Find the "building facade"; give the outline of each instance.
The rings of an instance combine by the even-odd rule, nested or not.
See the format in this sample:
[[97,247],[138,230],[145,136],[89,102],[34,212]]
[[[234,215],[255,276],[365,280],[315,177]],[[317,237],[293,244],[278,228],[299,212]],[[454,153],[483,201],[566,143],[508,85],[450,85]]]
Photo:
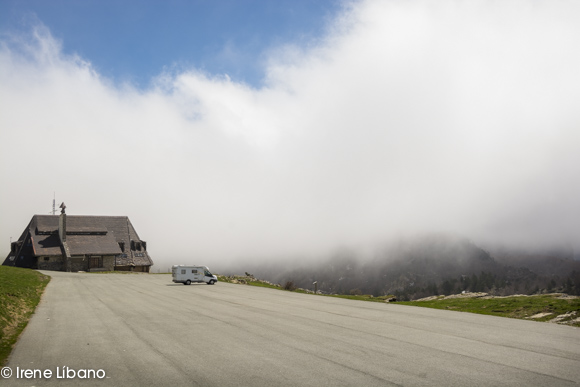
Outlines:
[[64,210],[60,215],[34,215],[32,219],[18,240],[11,243],[11,251],[2,264],[4,265],[46,270],[79,272],[77,271],[127,271],[148,272],[153,263],[147,251],[147,243],[140,239],[127,216],[83,216],[67,215]]

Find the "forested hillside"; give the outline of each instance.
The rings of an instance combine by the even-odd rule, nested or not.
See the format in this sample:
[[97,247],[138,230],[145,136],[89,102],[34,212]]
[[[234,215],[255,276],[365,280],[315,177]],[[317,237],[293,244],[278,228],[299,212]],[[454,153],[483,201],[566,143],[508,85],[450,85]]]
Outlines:
[[496,295],[525,294],[560,291],[570,294],[580,294],[580,261],[574,261],[570,251],[537,252],[506,250],[490,253],[466,239],[447,235],[437,234],[413,238],[402,239],[387,245],[371,257],[362,257],[352,250],[344,249],[336,252],[327,259],[309,262],[293,260],[247,265],[243,270],[263,279],[283,285],[290,281],[297,287],[312,289],[316,280],[319,291],[340,294],[371,294],[375,296],[393,294],[402,300],[410,300],[437,294],[452,294],[464,291],[492,293]]

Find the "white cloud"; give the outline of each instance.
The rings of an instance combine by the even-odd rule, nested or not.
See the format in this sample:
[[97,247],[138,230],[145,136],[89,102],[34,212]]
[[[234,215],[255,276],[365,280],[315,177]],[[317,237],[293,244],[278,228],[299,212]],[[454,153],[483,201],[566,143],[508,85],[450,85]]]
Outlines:
[[460,232],[477,240],[500,240],[508,243],[577,241],[580,224],[580,178],[578,174],[580,134],[580,77],[576,69],[580,68],[580,6],[573,2],[484,2],[370,1],[355,3],[337,18],[327,37],[311,48],[281,47],[270,54],[265,88],[255,89],[222,76],[213,77],[194,69],[160,76],[154,88],[146,91],[115,85],[97,74],[86,59],[63,55],[60,44],[43,28],[36,29],[32,40],[4,41],[0,52],[0,140],[3,145],[1,176],[5,187],[0,211],[3,219],[0,230],[7,253],[9,236],[17,237],[33,213],[49,213],[53,190],[73,214],[127,214],[148,244],[154,259],[165,262],[264,255],[323,252],[339,244],[365,244],[404,230],[438,230]]

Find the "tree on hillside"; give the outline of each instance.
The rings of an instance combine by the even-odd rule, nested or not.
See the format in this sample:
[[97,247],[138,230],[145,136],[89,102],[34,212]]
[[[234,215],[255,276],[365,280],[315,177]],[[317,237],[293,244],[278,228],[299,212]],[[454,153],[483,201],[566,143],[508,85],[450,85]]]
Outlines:
[[455,289],[454,283],[457,281],[453,280],[450,280],[446,279],[441,285],[441,290],[444,295],[449,295],[454,293],[454,287]]

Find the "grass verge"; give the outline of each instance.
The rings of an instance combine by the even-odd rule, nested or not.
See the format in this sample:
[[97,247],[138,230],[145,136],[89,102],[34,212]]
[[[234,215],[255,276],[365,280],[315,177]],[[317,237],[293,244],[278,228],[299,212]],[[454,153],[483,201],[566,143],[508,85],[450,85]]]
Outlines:
[[[218,281],[239,284],[244,284],[254,286],[263,287],[281,290],[290,291],[297,293],[314,294],[314,291],[295,287],[288,282],[283,286],[279,284],[274,284],[267,281],[257,279],[251,276],[229,276],[217,275]],[[328,294],[318,292],[316,295],[323,296],[341,298],[364,301],[377,302],[385,302],[395,297],[392,295],[374,297],[371,295],[350,295]]]
[[6,266],[0,266],[0,365],[4,365],[10,353],[20,334],[26,326],[30,318],[39,302],[44,289],[50,280],[50,277],[33,270]]
[[580,317],[580,298],[563,297],[561,294],[548,294],[544,295],[519,296],[497,297],[455,298],[445,298],[441,297],[436,299],[425,301],[414,301],[396,302],[400,304],[425,307],[440,309],[452,310],[505,317],[523,319],[531,319],[535,321],[547,321],[579,327],[580,327],[580,321],[576,320]]

